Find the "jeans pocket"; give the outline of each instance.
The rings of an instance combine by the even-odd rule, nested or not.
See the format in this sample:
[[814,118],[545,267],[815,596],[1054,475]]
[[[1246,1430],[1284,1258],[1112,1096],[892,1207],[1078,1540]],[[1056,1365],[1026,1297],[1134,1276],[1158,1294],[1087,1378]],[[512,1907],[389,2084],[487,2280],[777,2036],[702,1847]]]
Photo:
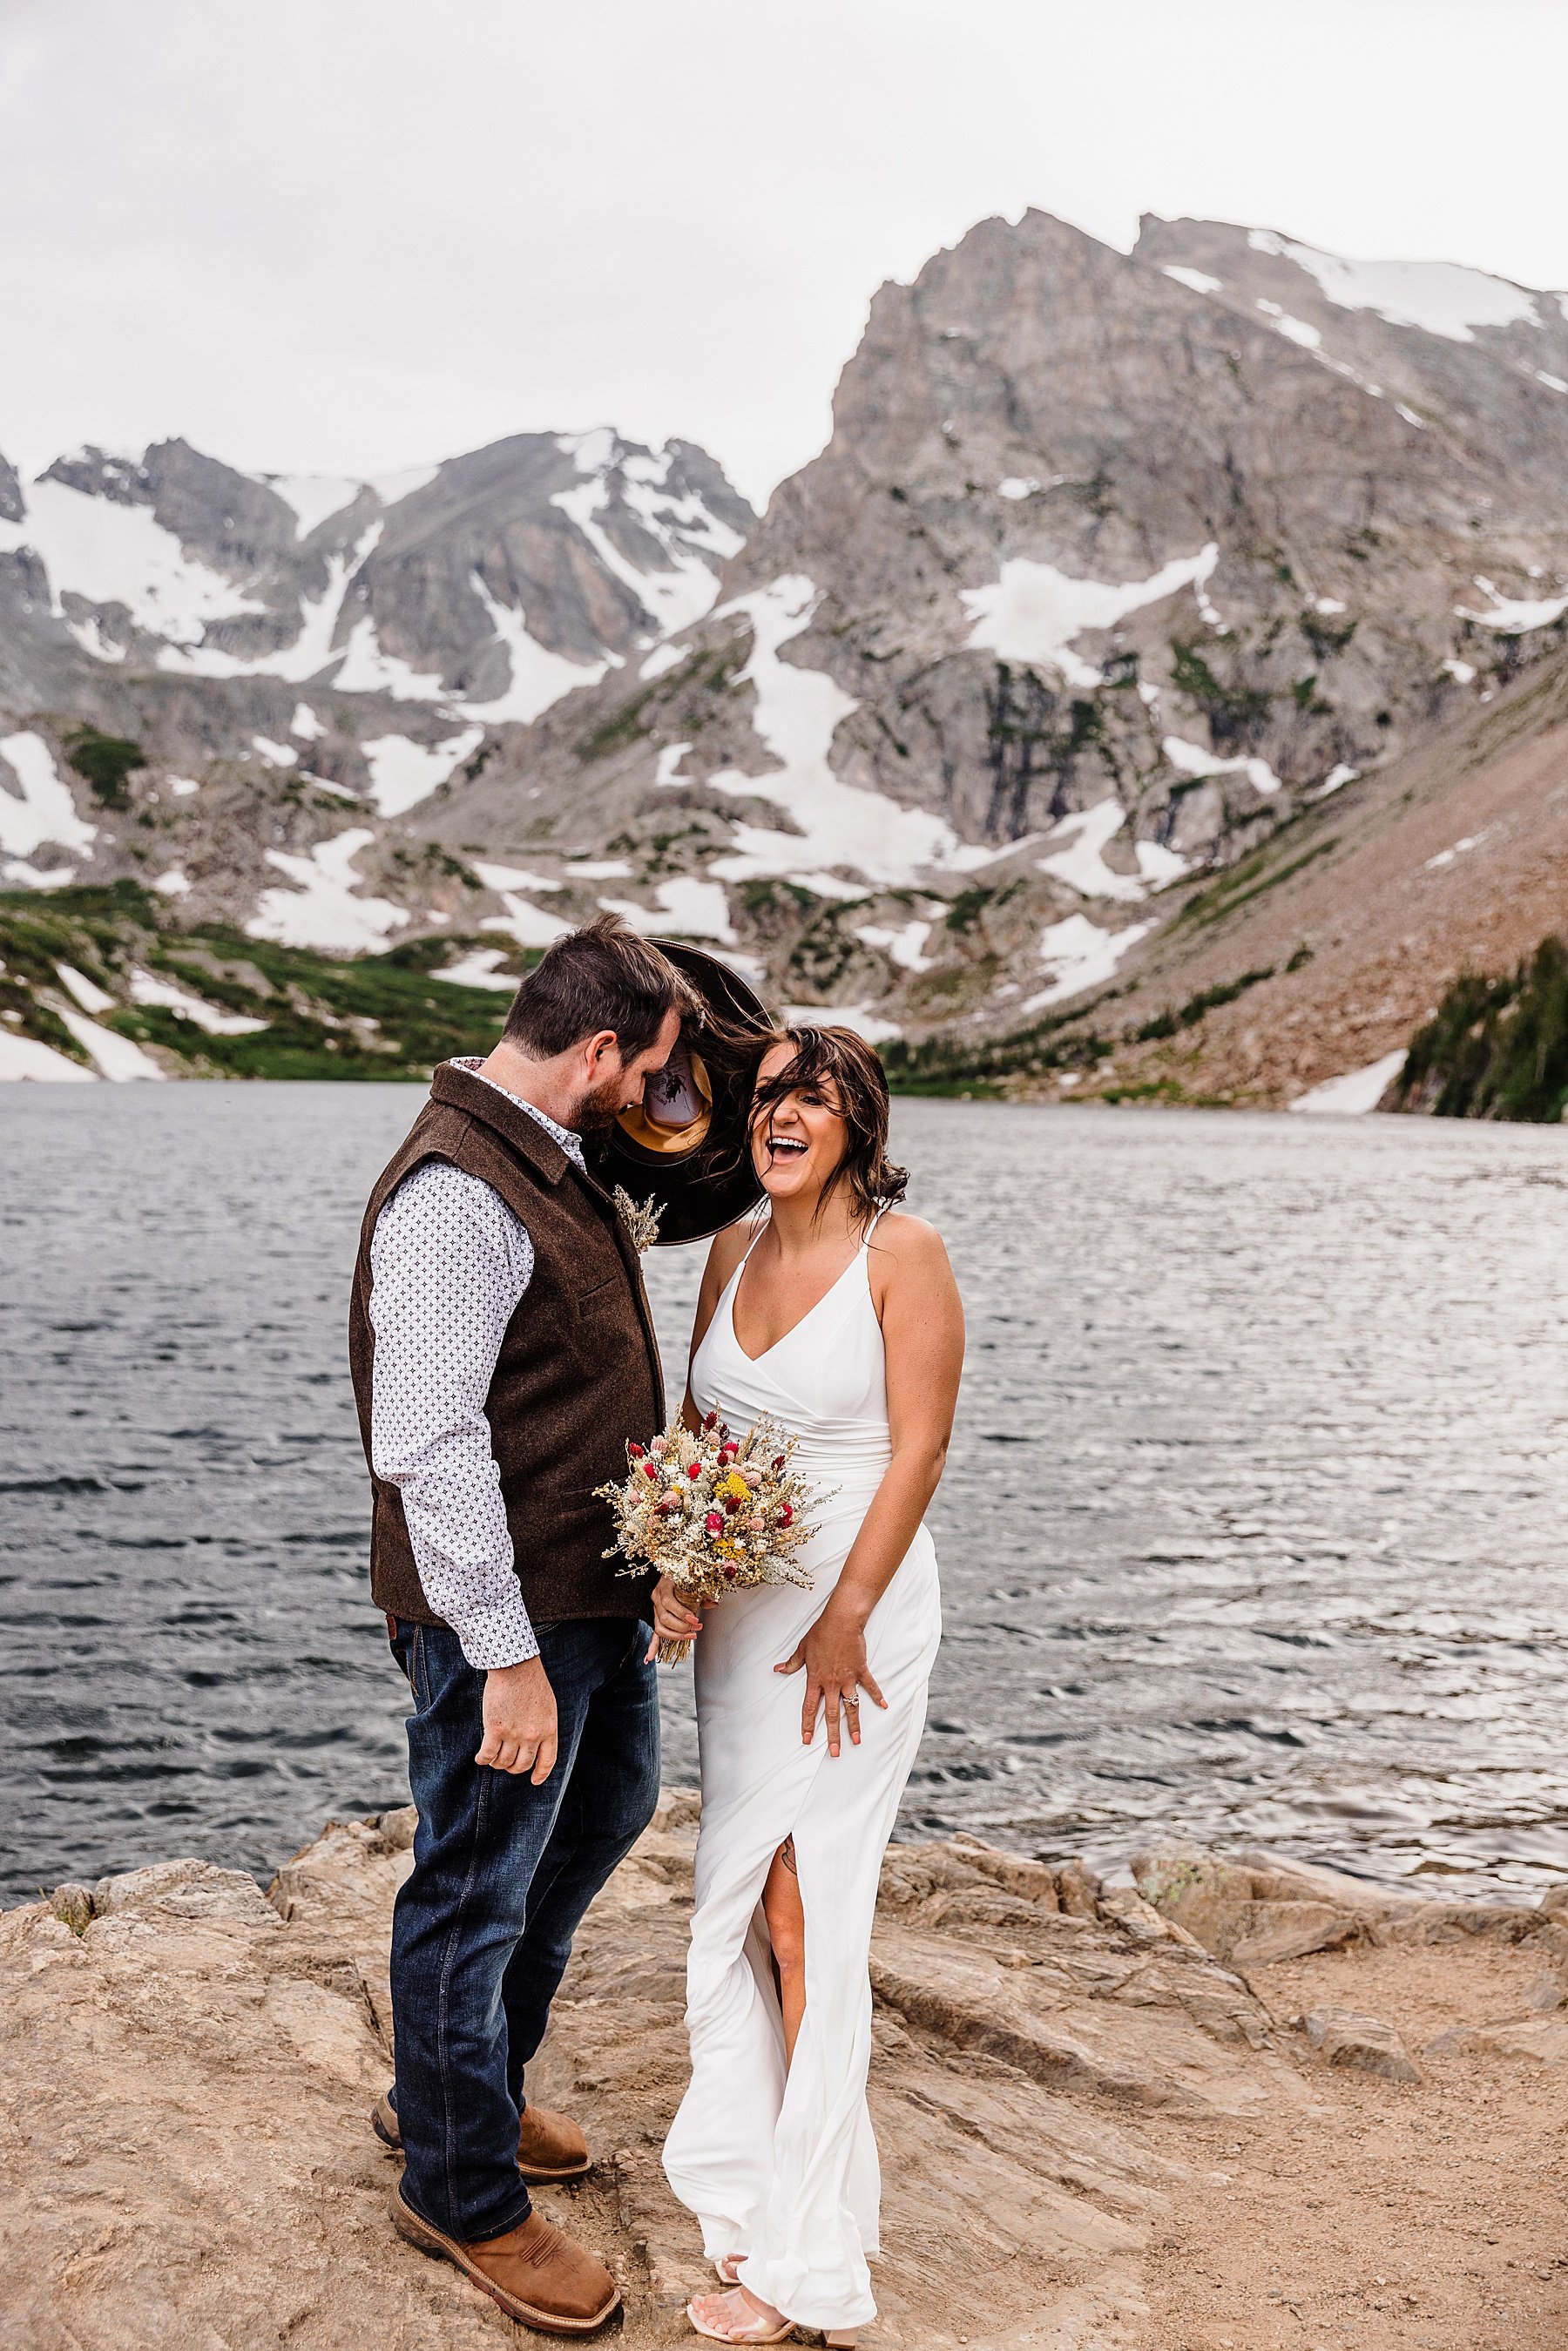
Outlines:
[[413,1692],[413,1639],[418,1628],[399,1619],[389,1612],[386,1616],[389,1644],[394,1661]]

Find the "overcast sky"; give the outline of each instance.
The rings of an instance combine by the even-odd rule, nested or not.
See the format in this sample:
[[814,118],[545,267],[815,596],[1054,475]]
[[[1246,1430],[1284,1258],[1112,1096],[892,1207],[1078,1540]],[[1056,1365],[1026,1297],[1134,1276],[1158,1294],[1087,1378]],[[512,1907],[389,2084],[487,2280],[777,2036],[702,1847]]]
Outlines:
[[177,434],[247,468],[368,472],[447,455],[516,431],[612,423],[635,439],[701,441],[757,501],[826,438],[831,392],[880,280],[907,277],[979,218],[1040,205],[1124,246],[1142,210],[1262,223],[1344,252],[1458,259],[1531,284],[1568,287],[1568,206],[1563,174],[1568,0],[0,0],[0,448],[30,471],[84,439],[120,448]]

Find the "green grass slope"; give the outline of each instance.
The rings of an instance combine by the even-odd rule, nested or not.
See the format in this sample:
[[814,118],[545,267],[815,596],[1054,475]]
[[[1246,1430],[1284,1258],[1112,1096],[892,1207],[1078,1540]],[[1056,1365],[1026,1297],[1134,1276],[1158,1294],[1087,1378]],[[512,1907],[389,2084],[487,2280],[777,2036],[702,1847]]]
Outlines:
[[[60,1008],[77,1009],[58,967],[68,965],[116,1001],[93,1019],[152,1052],[171,1075],[209,1079],[407,1081],[426,1078],[436,1062],[459,1053],[486,1053],[498,1036],[509,999],[504,992],[450,983],[433,977],[466,947],[497,945],[495,938],[423,937],[382,956],[343,959],[262,942],[221,926],[177,927],[164,901],[127,881],[109,887],[0,893],[0,1019],[12,1036],[30,1036],[81,1063],[90,1059],[60,1016]],[[216,1009],[265,1022],[265,1027],[237,1037],[210,1034],[187,1013],[133,1001],[131,977],[137,969]],[[518,952],[508,966],[518,974],[538,956]]]
[[1551,935],[1511,975],[1495,978],[1465,972],[1448,988],[1433,1019],[1416,1032],[1397,1086],[1397,1107],[1445,1116],[1532,1123],[1559,1123],[1568,1102],[1568,946]]

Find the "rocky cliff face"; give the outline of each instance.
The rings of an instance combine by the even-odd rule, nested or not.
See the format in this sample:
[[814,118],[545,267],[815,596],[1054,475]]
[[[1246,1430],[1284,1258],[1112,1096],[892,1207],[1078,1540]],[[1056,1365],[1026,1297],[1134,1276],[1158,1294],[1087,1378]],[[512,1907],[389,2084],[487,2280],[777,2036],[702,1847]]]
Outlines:
[[[308,485],[245,478],[171,444],[133,466],[89,454],[26,488],[5,485],[0,671],[31,816],[0,815],[11,880],[141,870],[197,918],[248,923],[299,945],[349,948],[454,923],[528,949],[604,903],[643,927],[708,938],[766,982],[776,1001],[839,1012],[873,1036],[999,1035],[1147,968],[1195,891],[1330,800],[1441,740],[1563,640],[1568,611],[1568,299],[1444,265],[1351,264],[1266,231],[1151,219],[1128,256],[1034,212],[981,225],[906,286],[884,286],[839,388],[829,447],[778,492],[756,528],[711,462],[682,444],[655,455],[602,435],[520,438],[402,483]],[[66,771],[68,718],[130,737],[147,752],[117,839]],[[113,575],[82,516],[111,525],[141,569]]]
[[838,392],[830,447],[781,489],[726,579],[720,607],[642,667],[552,711],[440,812],[432,830],[545,845],[612,840],[643,903],[674,904],[670,863],[706,880],[712,930],[761,956],[784,998],[852,1007],[880,1033],[1010,1022],[1107,979],[1182,901],[1188,878],[1246,855],[1295,812],[1424,740],[1559,634],[1568,602],[1568,330],[1562,301],[1457,268],[1343,264],[1267,232],[1152,220],[1129,256],[1041,214],[983,224],[907,286],[884,286]]

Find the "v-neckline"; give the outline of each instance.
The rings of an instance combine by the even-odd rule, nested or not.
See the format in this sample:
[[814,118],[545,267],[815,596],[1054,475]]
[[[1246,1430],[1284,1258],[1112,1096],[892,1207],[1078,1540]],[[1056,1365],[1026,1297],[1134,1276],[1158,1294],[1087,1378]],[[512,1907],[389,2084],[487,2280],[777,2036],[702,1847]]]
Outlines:
[[740,1281],[752,1250],[748,1248],[730,1283],[729,1308],[732,1338],[737,1350],[748,1365],[759,1365],[796,1334],[832,1297],[865,1255],[869,1243],[862,1243],[853,1258],[820,1298],[778,1339],[756,1356],[748,1354],[739,1338],[736,1314]]

